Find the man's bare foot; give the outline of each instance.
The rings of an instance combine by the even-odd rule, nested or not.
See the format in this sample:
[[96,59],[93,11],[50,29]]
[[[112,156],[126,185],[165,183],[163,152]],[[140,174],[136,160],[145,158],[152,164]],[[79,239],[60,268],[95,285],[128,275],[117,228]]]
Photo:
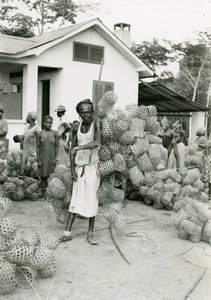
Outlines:
[[65,242],[72,240],[72,236],[71,235],[69,236],[64,236],[63,234],[63,236],[59,238],[59,241],[60,243]]
[[87,236],[87,240],[89,244],[94,245],[98,245],[98,242],[95,241],[93,237],[93,233],[88,233]]

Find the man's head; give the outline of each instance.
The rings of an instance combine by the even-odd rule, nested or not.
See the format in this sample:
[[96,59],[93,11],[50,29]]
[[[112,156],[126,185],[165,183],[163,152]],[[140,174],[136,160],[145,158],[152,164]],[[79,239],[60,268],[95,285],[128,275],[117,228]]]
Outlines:
[[76,110],[79,115],[82,119],[84,123],[90,123],[92,121],[94,109],[93,105],[90,99],[86,99],[79,102],[76,107]]
[[57,109],[55,111],[57,112],[57,116],[60,117],[64,115],[66,111],[66,110],[65,106],[61,105],[58,105]]

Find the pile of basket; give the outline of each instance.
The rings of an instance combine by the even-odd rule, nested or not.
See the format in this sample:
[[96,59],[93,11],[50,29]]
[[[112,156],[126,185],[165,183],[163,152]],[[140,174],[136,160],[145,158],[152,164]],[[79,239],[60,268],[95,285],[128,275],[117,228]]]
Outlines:
[[181,239],[188,239],[193,242],[198,242],[203,241],[209,243],[211,246],[211,211],[208,204],[200,202],[193,198],[188,196],[185,196],[175,203],[174,208],[175,213],[174,219],[175,225],[178,230],[178,237]]
[[4,182],[4,195],[16,201],[20,201],[26,199],[30,199],[28,200],[34,201],[38,200],[42,195],[41,186],[40,188],[40,183],[38,180],[31,177],[26,177],[22,179],[20,179],[17,177],[8,177],[6,182]]
[[28,233],[22,236],[17,230],[16,222],[12,217],[6,216],[11,209],[13,202],[8,198],[0,198],[0,272],[0,294],[4,295],[12,293],[17,287],[22,288],[31,288],[35,283],[36,277],[51,277],[56,271],[56,266],[54,254],[54,251],[59,243],[58,238],[50,234],[44,235],[40,235],[35,232]]
[[55,172],[50,175],[48,181],[48,186],[46,190],[46,193],[48,197],[52,204],[54,210],[57,216],[56,218],[58,222],[63,223],[61,224],[66,224],[68,216],[68,208],[71,200],[72,188],[72,183],[73,183],[71,174],[70,169],[69,169],[62,165],[57,165],[55,169]]

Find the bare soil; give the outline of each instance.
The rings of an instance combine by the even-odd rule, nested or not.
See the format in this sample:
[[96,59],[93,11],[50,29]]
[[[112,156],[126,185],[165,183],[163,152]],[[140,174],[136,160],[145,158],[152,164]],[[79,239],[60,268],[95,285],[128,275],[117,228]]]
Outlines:
[[[0,299],[11,300],[33,299],[52,300],[94,300],[134,300],[211,300],[211,246],[202,242],[197,244],[177,238],[177,230],[173,223],[174,211],[156,210],[140,202],[128,201],[123,208],[123,212],[127,219],[127,233],[134,235],[116,239],[129,264],[121,257],[111,238],[107,222],[103,216],[104,206],[99,208],[99,212],[96,218],[95,235],[99,243],[97,246],[92,246],[87,243],[86,234],[89,220],[77,218],[73,228],[73,240],[59,245],[55,252],[57,271],[53,277],[44,279],[38,278],[35,288],[37,293],[32,289],[17,289],[14,293],[7,296],[0,296]],[[38,233],[51,233],[61,237],[65,226],[56,221],[56,217],[50,202],[37,202],[26,201],[15,202],[10,215],[14,217],[17,223],[19,232],[22,234],[34,231]],[[189,296],[186,295],[193,289]]]

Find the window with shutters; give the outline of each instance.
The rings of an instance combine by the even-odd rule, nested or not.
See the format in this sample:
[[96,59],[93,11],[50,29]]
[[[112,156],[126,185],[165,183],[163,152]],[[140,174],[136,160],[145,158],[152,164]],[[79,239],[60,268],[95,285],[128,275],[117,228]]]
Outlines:
[[104,56],[104,47],[91,44],[82,43],[76,42],[74,42],[73,45],[74,49],[73,54],[73,60],[83,62],[93,63],[100,64]]
[[92,98],[94,107],[96,106],[101,99],[104,94],[108,91],[113,91],[114,89],[114,83],[112,82],[101,81],[100,84],[98,80],[94,80],[93,83],[93,96]]

